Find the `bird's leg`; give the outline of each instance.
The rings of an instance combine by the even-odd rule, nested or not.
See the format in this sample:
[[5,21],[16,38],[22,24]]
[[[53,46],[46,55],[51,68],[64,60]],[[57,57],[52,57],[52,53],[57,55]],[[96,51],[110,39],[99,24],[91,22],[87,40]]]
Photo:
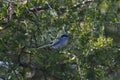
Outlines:
[[58,48],[56,49],[59,54],[60,50],[60,49]]

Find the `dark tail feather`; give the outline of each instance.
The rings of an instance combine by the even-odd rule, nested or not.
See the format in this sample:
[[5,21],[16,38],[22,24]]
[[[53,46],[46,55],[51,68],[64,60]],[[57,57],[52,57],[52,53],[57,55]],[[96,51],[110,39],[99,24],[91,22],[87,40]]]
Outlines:
[[42,46],[41,46],[36,49],[40,50],[38,49],[44,48],[48,46],[51,46],[51,44],[47,44]]

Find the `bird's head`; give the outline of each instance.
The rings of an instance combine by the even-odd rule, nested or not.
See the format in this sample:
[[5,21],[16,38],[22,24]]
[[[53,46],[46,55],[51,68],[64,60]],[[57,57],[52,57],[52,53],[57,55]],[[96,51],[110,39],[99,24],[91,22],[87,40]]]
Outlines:
[[67,34],[63,34],[62,36],[61,34],[61,38],[68,38],[68,35]]

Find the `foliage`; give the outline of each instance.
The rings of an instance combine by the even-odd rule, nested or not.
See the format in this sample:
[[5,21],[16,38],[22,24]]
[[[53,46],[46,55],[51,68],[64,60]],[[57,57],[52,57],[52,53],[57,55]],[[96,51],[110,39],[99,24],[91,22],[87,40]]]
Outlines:
[[[120,15],[120,1],[112,0],[107,1],[105,0],[84,0],[89,2],[87,3],[82,3],[83,0],[26,0],[21,2],[16,0],[9,4],[10,3],[4,0],[0,0],[0,42],[0,79],[17,80],[23,80],[27,79],[34,80],[111,80],[109,79],[115,80],[119,80],[120,70],[120,45],[120,38],[119,40],[120,32],[120,27],[119,29],[120,23],[119,24],[120,19],[119,17]],[[46,44],[55,39],[54,38],[63,34],[69,34],[69,41],[67,46],[61,48],[59,52],[55,49],[50,47],[47,47],[43,49],[38,50],[37,48],[42,45]],[[79,2],[83,4],[75,4]]]

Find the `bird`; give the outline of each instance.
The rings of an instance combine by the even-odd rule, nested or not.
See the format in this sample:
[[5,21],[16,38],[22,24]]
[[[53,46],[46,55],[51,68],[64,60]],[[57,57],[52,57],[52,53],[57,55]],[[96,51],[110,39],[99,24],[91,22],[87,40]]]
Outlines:
[[58,37],[54,40],[48,44],[41,46],[36,49],[39,49],[44,48],[48,46],[51,47],[51,46],[58,50],[64,46],[67,45],[68,41],[68,35],[66,34],[61,35],[60,37]]

